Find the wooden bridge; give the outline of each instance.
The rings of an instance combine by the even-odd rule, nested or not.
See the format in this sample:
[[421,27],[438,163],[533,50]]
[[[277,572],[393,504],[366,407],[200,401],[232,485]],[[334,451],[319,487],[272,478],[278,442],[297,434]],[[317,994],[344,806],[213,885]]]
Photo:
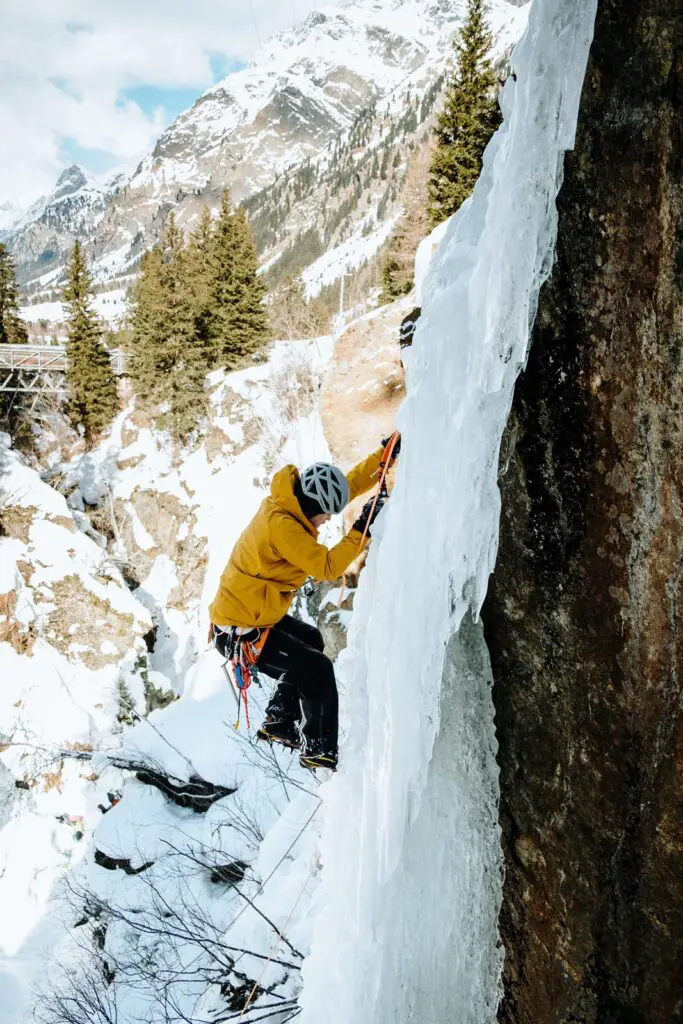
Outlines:
[[[62,346],[21,344],[17,345],[0,344],[0,392],[31,393],[37,395],[50,393],[66,397],[65,375],[67,367],[66,347]],[[115,374],[120,375],[124,373],[125,356],[121,350],[114,350],[109,353]]]

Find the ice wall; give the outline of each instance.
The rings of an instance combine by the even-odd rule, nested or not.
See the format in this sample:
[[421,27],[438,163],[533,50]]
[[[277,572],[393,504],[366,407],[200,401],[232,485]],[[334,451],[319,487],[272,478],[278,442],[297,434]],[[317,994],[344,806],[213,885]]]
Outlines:
[[312,951],[303,971],[302,1024],[393,1024],[414,1021],[482,1024],[495,1019],[502,952],[498,946],[497,921],[501,885],[494,730],[487,657],[477,618],[495,559],[500,505],[497,478],[499,448],[517,376],[524,363],[539,290],[551,267],[556,233],[555,199],[560,186],[564,152],[573,145],[579,102],[595,15],[596,0],[534,0],[527,31],[512,56],[515,75],[503,92],[504,124],[486,151],[484,169],[472,199],[451,222],[424,288],[423,313],[409,364],[409,396],[399,416],[405,442],[396,490],[374,533],[373,548],[358,596],[349,648],[339,669],[346,732],[340,773],[322,790],[325,811],[321,851],[323,867]]

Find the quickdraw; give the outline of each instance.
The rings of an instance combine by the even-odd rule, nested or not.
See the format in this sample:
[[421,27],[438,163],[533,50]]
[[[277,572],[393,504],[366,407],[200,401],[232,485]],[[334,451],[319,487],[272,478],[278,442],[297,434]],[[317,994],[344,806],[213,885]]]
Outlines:
[[[237,632],[236,627],[229,630],[230,636],[226,652],[226,660],[223,667],[227,678],[230,684],[237,703],[237,717],[234,728],[239,729],[242,704],[244,707],[245,719],[248,730],[250,727],[250,722],[248,700],[248,690],[253,681],[255,667],[260,657],[271,628],[263,629],[253,629],[241,634]],[[229,663],[232,667],[234,682],[227,667]]]

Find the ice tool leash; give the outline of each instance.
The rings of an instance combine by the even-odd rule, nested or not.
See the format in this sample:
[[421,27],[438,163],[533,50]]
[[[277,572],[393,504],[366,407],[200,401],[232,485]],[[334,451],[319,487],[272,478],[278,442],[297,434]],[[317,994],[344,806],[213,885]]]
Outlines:
[[[362,535],[361,549],[365,543],[375,510],[380,497],[387,497],[386,483],[386,479],[388,471],[392,463],[394,450],[400,438],[400,433],[396,430],[388,440],[383,450],[379,466],[379,473],[378,484],[369,516]],[[341,608],[345,596],[346,586],[346,579],[344,575],[340,596],[337,607]]]

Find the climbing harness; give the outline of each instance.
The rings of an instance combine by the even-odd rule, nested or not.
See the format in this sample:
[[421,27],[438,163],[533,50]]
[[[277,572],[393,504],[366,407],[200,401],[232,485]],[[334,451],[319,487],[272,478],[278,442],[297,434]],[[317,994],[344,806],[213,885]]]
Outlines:
[[[213,643],[224,657],[223,670],[233,692],[237,706],[237,717],[234,728],[239,729],[242,705],[244,709],[246,725],[250,729],[250,722],[248,702],[248,690],[255,677],[255,668],[262,652],[271,628],[261,629],[257,628],[225,627],[214,626],[212,636]],[[225,638],[219,648],[218,641],[221,637]],[[232,676],[228,667],[229,663],[232,668]]]
[[[361,548],[363,546],[367,537],[370,524],[380,497],[387,498],[386,480],[387,474],[393,460],[393,453],[400,436],[399,432],[395,431],[388,440],[383,451],[379,466],[379,474],[378,485],[367,521],[362,536]],[[344,574],[341,591],[337,607],[341,608],[345,596],[346,586],[346,579]]]

